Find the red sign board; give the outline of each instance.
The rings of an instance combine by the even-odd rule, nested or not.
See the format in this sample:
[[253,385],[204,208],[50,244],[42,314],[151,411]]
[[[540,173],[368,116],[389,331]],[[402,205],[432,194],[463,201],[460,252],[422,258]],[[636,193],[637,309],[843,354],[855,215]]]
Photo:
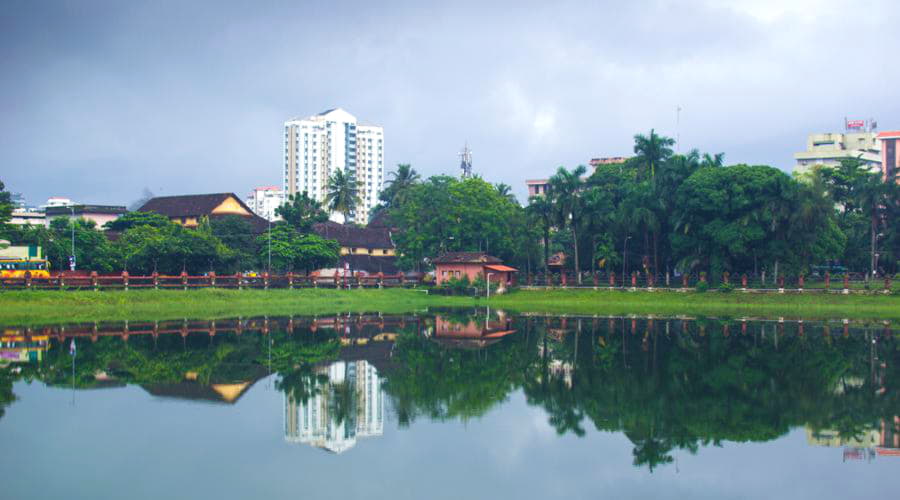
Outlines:
[[863,128],[865,125],[865,121],[863,120],[847,120],[846,123],[847,128]]

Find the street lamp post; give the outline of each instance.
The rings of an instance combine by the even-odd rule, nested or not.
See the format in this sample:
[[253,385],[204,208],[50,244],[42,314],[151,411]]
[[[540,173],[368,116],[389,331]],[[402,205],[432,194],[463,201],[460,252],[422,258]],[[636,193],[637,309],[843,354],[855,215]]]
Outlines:
[[623,288],[625,285],[625,276],[627,257],[627,245],[628,241],[631,237],[632,236],[627,236],[624,243],[623,256],[622,272]]
[[75,247],[75,217],[74,206],[70,206],[72,216],[71,221],[71,246],[70,271],[74,271],[76,266]]
[[489,299],[490,297],[490,282],[491,276],[495,273],[487,273],[486,276],[486,298]]
[[268,220],[268,257],[267,272],[271,277],[271,220]]

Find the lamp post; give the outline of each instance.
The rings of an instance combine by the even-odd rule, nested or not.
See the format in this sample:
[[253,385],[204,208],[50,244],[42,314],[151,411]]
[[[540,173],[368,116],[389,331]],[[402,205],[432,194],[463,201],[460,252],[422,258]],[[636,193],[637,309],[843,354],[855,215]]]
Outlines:
[[72,214],[71,221],[71,246],[70,271],[74,271],[76,266],[75,247],[75,217],[74,206],[70,206],[71,214]]
[[268,257],[267,272],[271,277],[271,221],[269,218],[268,223]]
[[491,276],[495,273],[487,273],[486,276],[486,298],[489,299],[490,297],[490,282]]
[[632,236],[627,236],[624,243],[623,255],[622,274],[623,286],[625,286],[625,276],[627,257],[627,245],[628,241],[631,237]]

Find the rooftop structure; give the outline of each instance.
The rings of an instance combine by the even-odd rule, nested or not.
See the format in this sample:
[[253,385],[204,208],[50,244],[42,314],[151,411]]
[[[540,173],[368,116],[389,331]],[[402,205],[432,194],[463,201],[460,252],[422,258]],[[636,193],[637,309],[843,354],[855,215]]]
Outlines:
[[63,217],[71,219],[84,219],[92,221],[101,229],[108,222],[114,221],[127,212],[126,206],[108,205],[92,205],[76,204],[78,205],[58,206],[47,207],[45,211],[47,221],[57,218]]
[[175,223],[188,227],[195,227],[199,225],[201,218],[233,215],[241,217],[250,222],[255,232],[264,232],[268,226],[269,222],[257,215],[242,201],[233,193],[213,193],[211,194],[203,194],[155,197],[149,200],[136,211],[143,212],[155,212],[165,216]]
[[806,172],[815,165],[838,166],[842,159],[853,158],[859,158],[874,170],[881,168],[881,144],[875,132],[860,131],[860,132],[809,134],[807,142],[806,150],[793,154],[796,161],[795,172]]

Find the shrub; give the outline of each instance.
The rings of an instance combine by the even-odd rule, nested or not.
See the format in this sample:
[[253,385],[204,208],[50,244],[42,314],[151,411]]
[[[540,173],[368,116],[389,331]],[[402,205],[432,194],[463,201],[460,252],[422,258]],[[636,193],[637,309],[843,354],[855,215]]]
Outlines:
[[701,293],[708,291],[709,287],[709,283],[705,281],[701,281],[696,284],[695,289],[696,292]]
[[730,283],[729,283],[724,282],[719,285],[719,291],[725,293],[729,293],[733,291],[735,287]]

